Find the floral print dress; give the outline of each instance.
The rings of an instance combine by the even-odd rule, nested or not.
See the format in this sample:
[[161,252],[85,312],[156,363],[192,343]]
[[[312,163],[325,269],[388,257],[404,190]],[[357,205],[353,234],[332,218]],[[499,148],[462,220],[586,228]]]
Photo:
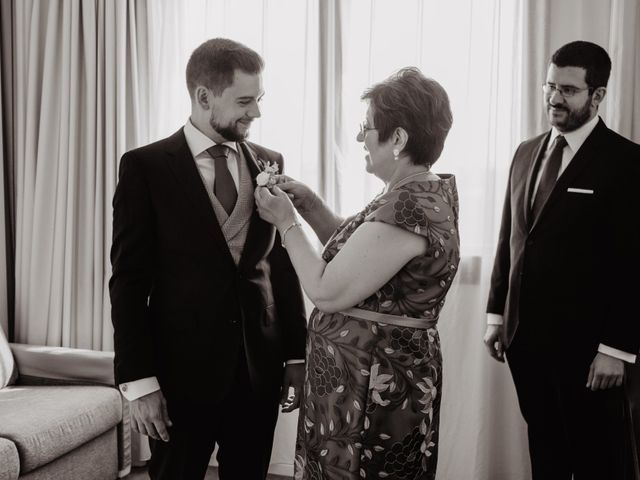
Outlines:
[[424,319],[432,328],[415,328],[366,320],[343,313],[326,314],[314,308],[309,323],[306,351],[306,371],[302,404],[300,410],[295,462],[295,479],[319,480],[328,479],[392,478],[414,480],[435,478],[437,459],[440,397],[442,388],[442,360],[436,322],[459,263],[458,200],[454,176],[442,175],[431,180],[408,182],[378,196],[362,211],[342,223],[324,247],[323,259],[329,263],[361,223],[372,221],[385,222],[424,236],[428,241],[428,253],[413,259],[379,290],[359,304],[357,308],[386,314]]

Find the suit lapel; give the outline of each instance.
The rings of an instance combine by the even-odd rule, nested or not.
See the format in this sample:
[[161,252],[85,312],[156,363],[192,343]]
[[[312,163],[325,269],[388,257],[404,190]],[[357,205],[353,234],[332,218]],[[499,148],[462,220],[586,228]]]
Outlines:
[[535,179],[541,162],[544,155],[545,147],[547,145],[551,132],[549,131],[547,135],[543,136],[532,155],[526,181],[524,205],[524,216],[526,225],[531,225],[532,219],[531,205],[533,190],[535,183]]
[[192,204],[195,216],[199,218],[206,231],[210,234],[215,244],[231,264],[235,265],[209,197],[193,157],[187,143],[182,129],[171,137],[172,143],[168,150],[169,155],[168,159],[169,167],[176,177],[185,194]]
[[[264,251],[268,245],[267,243],[273,234],[273,228],[271,225],[260,218],[255,207],[255,203],[253,203],[252,213],[245,243],[238,267],[240,269],[250,261],[256,262],[258,258],[261,258]],[[256,186],[255,178],[263,169],[260,165],[261,160],[259,158],[256,151],[246,142],[242,142],[238,144],[242,150],[250,172],[253,189],[255,190]],[[261,242],[265,243],[264,248],[259,248]]]
[[531,230],[537,226],[545,215],[559,200],[571,185],[574,179],[590,165],[592,164],[600,143],[606,133],[607,128],[601,119],[576,153],[564,171],[559,177],[551,193],[534,224],[532,225]]

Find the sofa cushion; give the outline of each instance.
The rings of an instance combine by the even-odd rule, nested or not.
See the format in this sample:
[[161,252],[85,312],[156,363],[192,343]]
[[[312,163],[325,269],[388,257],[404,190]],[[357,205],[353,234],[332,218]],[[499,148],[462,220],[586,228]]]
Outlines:
[[117,458],[117,429],[113,428],[94,439],[49,463],[20,476],[20,480],[113,480],[119,477]]
[[15,443],[19,454],[21,475],[28,472],[59,457],[103,433],[119,423],[122,417],[122,403],[119,391],[114,388],[99,386],[13,386],[0,390],[0,437],[5,437]]
[[0,325],[0,389],[5,387],[14,383],[18,373],[14,359],[11,350],[7,341],[2,327]]
[[18,478],[20,468],[18,452],[14,443],[4,438],[0,438],[0,480],[14,480]]

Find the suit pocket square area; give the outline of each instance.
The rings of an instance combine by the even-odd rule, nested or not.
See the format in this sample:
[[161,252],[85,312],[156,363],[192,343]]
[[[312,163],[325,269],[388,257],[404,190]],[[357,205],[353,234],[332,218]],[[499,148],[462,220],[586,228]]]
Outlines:
[[569,188],[568,187],[567,192],[571,193],[590,194],[594,194],[594,190],[590,189],[573,188]]

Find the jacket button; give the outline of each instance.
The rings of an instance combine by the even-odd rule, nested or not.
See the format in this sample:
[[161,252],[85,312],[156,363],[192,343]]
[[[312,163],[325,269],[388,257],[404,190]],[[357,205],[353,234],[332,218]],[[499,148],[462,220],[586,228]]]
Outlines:
[[127,384],[123,384],[122,386],[121,384],[121,388],[122,392],[127,392],[128,388],[128,385]]
[[527,239],[526,245],[528,246],[532,246],[534,244],[534,240],[530,239],[528,241]]

